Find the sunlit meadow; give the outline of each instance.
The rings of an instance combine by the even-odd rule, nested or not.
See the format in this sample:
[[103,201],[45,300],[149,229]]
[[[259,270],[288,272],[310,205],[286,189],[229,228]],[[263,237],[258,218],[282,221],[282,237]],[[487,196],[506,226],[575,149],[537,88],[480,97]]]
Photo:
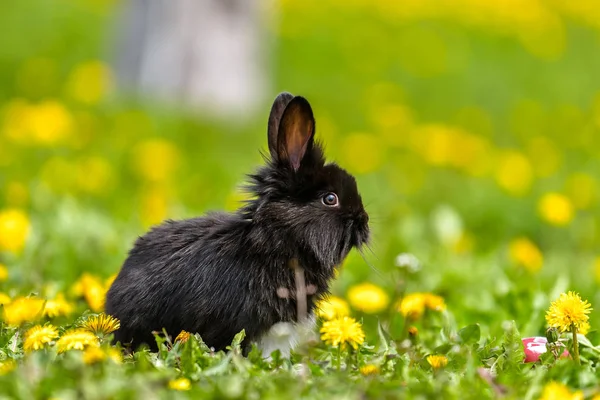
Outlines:
[[[235,210],[246,195],[238,189],[245,175],[262,162],[259,150],[266,150],[266,121],[270,104],[265,99],[263,111],[240,123],[214,118],[201,110],[183,110],[155,99],[134,97],[119,85],[110,47],[115,42],[113,26],[122,2],[111,0],[23,0],[1,4],[0,92],[0,398],[46,399],[197,398],[325,398],[330,399],[431,398],[600,399],[600,293],[597,289],[600,278],[600,8],[595,0],[551,0],[263,1],[267,38],[275,44],[269,58],[272,95],[284,90],[307,97],[314,106],[318,134],[331,157],[355,175],[371,219],[372,241],[363,256],[353,252],[341,267],[329,300],[318,305],[318,328],[303,341],[289,361],[276,355],[266,361],[255,351],[243,358],[238,335],[228,352],[212,352],[194,332],[173,332],[157,337],[161,351],[127,353],[109,343],[120,322],[103,314],[104,296],[135,237],[166,218],[186,218],[216,209]],[[521,339],[539,337],[531,345]]]

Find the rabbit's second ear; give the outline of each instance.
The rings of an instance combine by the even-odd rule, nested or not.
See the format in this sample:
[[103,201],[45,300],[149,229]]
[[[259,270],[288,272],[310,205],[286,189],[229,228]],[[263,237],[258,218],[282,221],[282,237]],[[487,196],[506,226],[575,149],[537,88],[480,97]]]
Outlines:
[[288,162],[295,172],[299,169],[301,162],[305,155],[312,147],[315,128],[315,122],[311,106],[306,99],[300,96],[296,96],[288,104],[281,118],[278,130],[278,137],[277,154],[279,162]]
[[281,92],[276,98],[273,103],[269,117],[268,126],[268,144],[270,153],[273,158],[277,157],[278,137],[278,132],[280,121],[286,107],[294,97],[293,95],[287,92]]

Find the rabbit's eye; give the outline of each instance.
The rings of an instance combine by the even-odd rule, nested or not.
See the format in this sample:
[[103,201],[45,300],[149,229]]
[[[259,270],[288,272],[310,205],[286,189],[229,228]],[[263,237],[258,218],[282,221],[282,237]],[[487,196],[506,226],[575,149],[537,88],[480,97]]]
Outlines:
[[337,206],[338,204],[338,198],[336,194],[334,193],[327,193],[322,199],[323,204],[329,206]]

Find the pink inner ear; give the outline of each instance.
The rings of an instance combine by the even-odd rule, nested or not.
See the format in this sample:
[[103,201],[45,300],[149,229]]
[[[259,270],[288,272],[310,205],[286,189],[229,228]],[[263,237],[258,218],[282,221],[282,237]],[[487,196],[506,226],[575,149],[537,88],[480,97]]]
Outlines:
[[286,150],[288,154],[290,164],[296,172],[299,168],[306,151],[308,143],[312,135],[314,127],[311,120],[299,117],[294,119],[291,125],[286,138]]

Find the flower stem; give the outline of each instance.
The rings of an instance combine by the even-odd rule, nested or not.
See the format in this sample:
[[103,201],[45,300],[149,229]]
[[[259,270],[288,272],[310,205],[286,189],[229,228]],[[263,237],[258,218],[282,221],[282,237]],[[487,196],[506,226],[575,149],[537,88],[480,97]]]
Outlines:
[[580,361],[578,345],[577,330],[576,324],[572,324],[571,328],[573,336],[573,353],[574,359],[577,365],[580,365]]
[[340,371],[341,369],[341,342],[338,346],[337,351],[337,371]]

